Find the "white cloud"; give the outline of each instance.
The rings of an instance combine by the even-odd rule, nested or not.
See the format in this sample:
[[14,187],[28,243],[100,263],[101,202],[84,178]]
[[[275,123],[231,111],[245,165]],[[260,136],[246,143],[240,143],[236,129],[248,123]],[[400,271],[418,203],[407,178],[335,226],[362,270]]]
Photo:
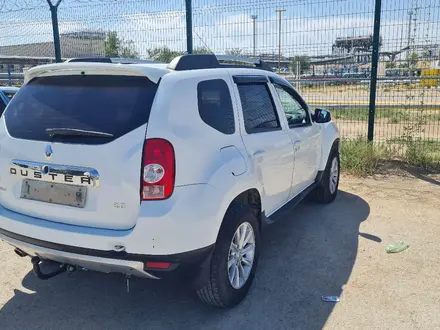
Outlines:
[[147,49],[165,45],[172,49],[185,51],[186,47],[186,42],[185,13],[182,11],[169,11],[164,13],[125,15],[117,22],[113,28],[118,31],[118,34],[125,39],[133,41],[141,54],[145,54]]
[[[306,54],[316,55],[330,54],[332,44],[337,37],[368,35],[373,34],[373,18],[340,17],[311,18],[305,19],[298,17],[287,17],[282,20],[282,51],[283,55]],[[145,54],[148,48],[165,45],[173,49],[186,50],[186,28],[185,13],[180,10],[159,15],[153,14],[140,14],[123,17],[114,27],[124,38],[133,40],[141,54]],[[194,31],[193,35],[194,47],[206,46],[217,53],[224,53],[226,49],[239,48],[248,53],[252,53],[253,43],[253,27],[252,20],[249,15],[243,13],[232,15],[218,15],[211,20],[205,16],[201,19],[194,18]],[[256,22],[256,44],[257,52],[278,52],[278,35],[279,23],[278,18],[275,14],[263,20]],[[400,45],[402,24],[394,21],[383,21],[381,35],[384,41],[384,49],[391,50],[397,49]],[[419,22],[419,32],[416,33],[417,39],[421,40],[423,28]],[[404,40],[407,36],[405,31]]]
[[[348,18],[336,17],[316,18],[304,20],[300,18],[290,17],[282,19],[282,51],[284,55],[303,54],[326,54],[330,52],[332,44],[337,37],[372,34],[372,21],[365,18]],[[123,17],[114,27],[122,37],[133,40],[141,54],[145,54],[148,48],[164,45],[177,50],[186,50],[186,36],[185,15],[183,11],[166,12],[162,15],[150,14],[140,14]],[[206,17],[200,19],[194,18],[194,31],[193,35],[194,47],[206,46],[217,53],[224,53],[226,49],[239,48],[251,54],[253,45],[253,27],[252,20],[249,15],[241,13],[233,15],[218,15],[211,20]],[[278,19],[275,14],[262,21],[256,20],[256,44],[258,52],[278,52]]]
[[[32,20],[26,19],[11,19],[7,20],[1,21],[0,26],[0,46],[8,45],[32,43],[47,42],[53,40],[53,35],[52,24],[50,20],[36,19]],[[70,21],[64,21],[59,24],[59,32],[61,33],[79,30],[83,27],[78,22]]]
[[[65,19],[65,13],[60,18],[60,33],[88,29],[115,30],[124,39],[133,41],[139,53],[145,56],[147,49],[164,45],[176,50],[184,51],[186,47],[186,22],[184,10],[157,11],[150,13],[103,15],[95,18],[94,16]],[[282,51],[283,55],[306,54],[314,55],[330,54],[332,44],[337,37],[368,35],[373,34],[373,18],[371,13],[367,15],[356,15],[320,16],[309,17],[284,15],[282,22]],[[193,38],[195,47],[207,46],[216,53],[224,53],[226,49],[239,48],[248,53],[252,53],[253,43],[253,26],[251,16],[241,11],[231,12],[212,11],[209,7],[198,7],[193,16],[194,29]],[[0,45],[52,41],[52,28],[49,14],[47,18],[29,19],[12,18],[0,21]],[[278,18],[275,12],[268,14],[260,16],[256,22],[256,40],[257,52],[278,52]],[[382,21],[381,35],[384,41],[383,50],[397,50],[401,44],[406,45],[407,25],[407,17],[402,17],[400,22],[390,18]],[[411,33],[416,36],[416,43],[428,42],[439,43],[439,22],[419,21]]]

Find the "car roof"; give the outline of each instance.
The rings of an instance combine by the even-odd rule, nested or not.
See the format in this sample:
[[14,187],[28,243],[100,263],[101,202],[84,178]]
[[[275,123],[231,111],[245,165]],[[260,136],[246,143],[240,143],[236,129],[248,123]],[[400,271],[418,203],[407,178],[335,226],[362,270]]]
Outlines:
[[93,62],[64,62],[37,66],[30,69],[25,73],[25,84],[36,77],[60,75],[69,75],[74,73],[83,72],[91,74],[126,75],[141,76],[145,76],[153,82],[157,84],[163,76],[169,73],[175,75],[197,76],[206,74],[206,70],[226,70],[232,75],[255,75],[274,76],[285,79],[273,72],[249,66],[250,67],[224,67],[188,70],[182,70],[182,71],[170,69],[168,64],[160,63],[139,63],[129,64]]

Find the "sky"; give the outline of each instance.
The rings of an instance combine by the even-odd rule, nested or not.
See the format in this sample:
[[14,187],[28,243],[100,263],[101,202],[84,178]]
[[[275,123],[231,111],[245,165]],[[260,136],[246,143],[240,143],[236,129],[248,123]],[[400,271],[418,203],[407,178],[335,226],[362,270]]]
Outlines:
[[[252,53],[253,43],[253,22],[250,15],[257,15],[256,24],[256,51],[265,53],[278,52],[279,22],[275,9],[283,9],[281,24],[281,46],[283,55],[289,56],[302,54],[315,55],[330,54],[332,44],[336,38],[373,34],[374,12],[374,0],[241,0],[193,0],[193,38],[195,47],[206,47],[217,53],[223,53],[227,50],[237,48],[246,53]],[[165,45],[172,49],[184,51],[186,46],[185,0],[63,0],[59,7],[60,33],[88,30],[117,31],[119,36],[126,40],[131,40],[140,54],[146,54],[147,49]],[[384,41],[382,50],[396,50],[406,46],[408,38],[408,10],[414,12],[410,36],[416,44],[440,43],[440,0],[382,0],[382,14],[381,35]],[[50,12],[46,0],[0,0],[0,45],[43,42],[52,40],[52,30]]]

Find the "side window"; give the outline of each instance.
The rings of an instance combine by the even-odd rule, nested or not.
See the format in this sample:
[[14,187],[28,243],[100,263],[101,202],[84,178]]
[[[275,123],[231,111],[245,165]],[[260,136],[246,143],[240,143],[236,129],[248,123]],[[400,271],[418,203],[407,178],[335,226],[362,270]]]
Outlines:
[[229,89],[225,81],[221,79],[214,79],[199,82],[197,86],[198,102],[199,114],[202,120],[208,125],[222,133],[227,134],[233,134],[235,130],[234,111],[230,94]]
[[276,111],[274,103],[267,85],[266,83],[250,83],[248,84],[237,84],[242,106],[245,128],[247,133],[254,133],[277,130],[281,129],[280,123]]
[[14,98],[15,92],[5,92],[4,90],[3,94],[10,100],[12,100],[13,96]]
[[290,128],[310,124],[310,119],[307,108],[301,103],[297,100],[291,91],[284,87],[275,83],[274,86],[280,99],[287,120]]

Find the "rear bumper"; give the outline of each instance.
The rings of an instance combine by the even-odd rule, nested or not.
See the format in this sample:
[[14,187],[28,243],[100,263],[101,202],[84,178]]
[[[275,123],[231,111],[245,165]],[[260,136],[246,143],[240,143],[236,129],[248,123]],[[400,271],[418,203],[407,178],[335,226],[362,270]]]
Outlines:
[[[174,277],[179,274],[195,276],[201,268],[205,269],[209,264],[212,248],[216,241],[218,232],[224,214],[224,195],[218,190],[206,183],[175,188],[173,195],[169,199],[162,201],[142,202],[136,226],[127,230],[116,230],[77,226],[33,217],[10,210],[0,206],[0,238],[30,255],[46,259],[108,273],[115,272],[150,278]],[[169,262],[173,265],[165,270],[151,270],[144,267],[147,261]]]
[[[116,254],[121,250],[131,255],[141,255],[162,256],[175,255],[208,247],[215,243],[224,213],[227,207],[224,202],[224,195],[212,186],[205,184],[200,184],[181,187],[176,187],[172,196],[168,200],[142,202],[138,218],[134,227],[126,230],[117,230],[86,227],[46,220],[19,213],[0,206],[0,230],[56,245],[75,247],[72,253],[89,254],[89,251],[106,251]],[[96,255],[100,257],[107,257],[107,255]],[[45,248],[53,248],[51,245]]]
[[[144,278],[157,279],[192,274],[190,275],[196,276],[205,263],[209,263],[213,247],[211,246],[201,249],[173,255],[160,256],[156,255],[149,255],[131,254],[124,252],[106,251],[82,248],[53,243],[32,238],[20,235],[0,229],[0,238],[14,247],[19,249],[32,257],[37,256],[41,259],[54,261],[65,264],[81,267],[90,270],[108,273],[120,273]],[[161,270],[153,269],[147,269],[145,265],[147,261],[153,261],[168,262],[172,264],[168,269]]]

